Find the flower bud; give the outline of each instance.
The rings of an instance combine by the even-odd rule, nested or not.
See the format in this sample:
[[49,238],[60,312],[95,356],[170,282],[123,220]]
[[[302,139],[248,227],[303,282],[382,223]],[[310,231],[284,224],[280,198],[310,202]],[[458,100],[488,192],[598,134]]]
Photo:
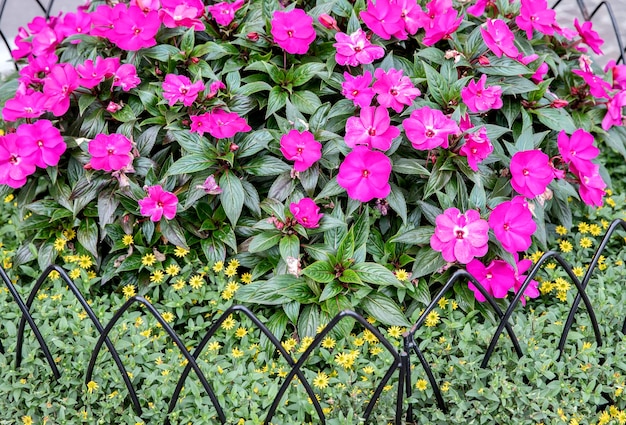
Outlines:
[[257,32],[251,32],[247,34],[248,41],[249,40],[253,42],[254,42],[258,41],[260,37],[259,36]]
[[486,66],[490,64],[489,58],[485,56],[480,56],[478,59],[479,64],[483,66]]
[[233,143],[231,143],[229,149],[232,152],[238,151],[239,147],[237,144]]
[[562,108],[568,105],[569,103],[569,102],[563,99],[555,99],[551,104],[550,106],[553,108]]
[[191,59],[190,57],[190,61],[195,64],[198,64],[200,60],[200,59],[196,57],[192,57]]
[[106,110],[111,113],[114,113],[122,109],[122,106],[114,102],[109,102],[108,106],[107,106]]
[[321,25],[328,29],[333,29],[337,31],[339,31],[340,30],[335,19],[331,16],[327,14],[323,14],[319,16],[318,20]]

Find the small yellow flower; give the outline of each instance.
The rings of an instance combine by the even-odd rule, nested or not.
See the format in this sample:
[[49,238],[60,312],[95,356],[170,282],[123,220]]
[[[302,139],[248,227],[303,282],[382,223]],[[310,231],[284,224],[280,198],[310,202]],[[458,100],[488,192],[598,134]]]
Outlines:
[[546,265],[546,269],[550,270],[554,270],[556,267],[556,263],[552,262],[551,262]]
[[302,338],[298,352],[302,353],[306,351],[306,349],[310,346],[313,341],[313,338],[309,336],[305,336],[307,337]]
[[355,359],[350,353],[347,353],[344,352],[336,354],[335,359],[335,363],[345,369],[350,369],[354,363]]
[[534,262],[532,263],[537,263],[541,257],[542,257],[544,253],[541,251],[535,251],[530,257],[530,259]]
[[568,291],[571,287],[570,283],[566,280],[560,277],[554,280],[554,287],[559,291]]
[[164,280],[165,276],[163,271],[161,270],[155,270],[150,276],[150,281],[154,283],[160,283]]
[[236,321],[231,317],[233,316],[229,316],[229,317],[225,319],[221,326],[223,329],[228,330],[232,329],[236,324]]
[[228,264],[228,268],[229,267],[237,269],[240,266],[240,262],[236,259],[231,259]]
[[580,247],[585,248],[590,248],[593,244],[592,240],[591,239],[587,237],[582,237],[579,243]]
[[245,284],[250,284],[252,281],[253,277],[251,273],[243,273],[240,278],[241,282],[242,282]]
[[231,281],[226,285],[226,290],[230,291],[234,293],[235,292],[239,289],[239,286],[237,282]]
[[226,301],[231,299],[234,295],[234,291],[228,290],[230,289],[225,289],[221,294],[222,299],[226,300]]
[[559,244],[559,247],[563,253],[567,253],[573,250],[573,246],[570,242],[566,240],[562,240]]
[[185,247],[176,246],[174,253],[175,256],[181,258],[185,257],[190,251],[189,250],[184,248]]
[[378,342],[378,338],[370,331],[366,329],[362,333],[364,340],[371,344],[376,343]]
[[231,354],[233,358],[239,358],[243,356],[244,354],[244,352],[236,347],[231,350]]
[[282,341],[281,344],[283,347],[287,352],[291,352],[297,345],[298,344],[296,340],[294,338],[290,338],[285,341]]
[[400,338],[402,334],[402,329],[398,326],[393,326],[388,329],[388,335],[394,338]]
[[170,312],[165,312],[162,314],[162,318],[168,323],[171,323],[175,318],[174,314]]
[[140,331],[140,335],[146,338],[150,338],[152,334],[152,330],[149,328],[145,330],[141,332]]
[[125,234],[122,239],[122,244],[123,242],[124,246],[128,246],[134,243],[134,240],[133,235],[127,234]]
[[69,274],[70,278],[74,280],[78,279],[81,276],[80,269],[78,268],[71,270]]
[[67,242],[68,241],[64,238],[58,238],[54,241],[53,245],[55,250],[60,252],[64,250]]
[[428,386],[428,382],[424,379],[419,379],[416,383],[416,388],[420,391],[425,391]]
[[452,310],[456,310],[458,307],[458,303],[454,300],[451,301],[451,306]]
[[21,418],[23,425],[33,425],[33,419],[29,416],[25,415],[21,417]]
[[235,332],[235,336],[239,338],[242,338],[248,334],[248,330],[244,327],[239,327]]
[[320,371],[314,379],[313,382],[313,386],[319,389],[324,389],[328,387],[329,382],[329,378],[327,374],[323,372]]
[[374,367],[370,366],[367,366],[363,368],[363,373],[368,374],[370,375],[374,373],[375,371]]
[[218,261],[213,265],[212,270],[217,273],[224,269],[224,265],[223,261]]
[[213,342],[210,342],[207,348],[210,351],[218,351],[221,347],[220,343],[216,341],[211,341]]
[[439,322],[440,318],[439,314],[435,311],[431,311],[427,316],[425,322],[425,326],[428,327],[432,327],[436,326]]
[[616,203],[614,199],[610,197],[609,197],[605,199],[606,204],[613,208],[616,206]]
[[65,229],[63,232],[63,236],[69,241],[73,240],[76,236],[76,234],[75,230],[70,228],[71,229]]
[[566,230],[568,229],[561,225],[558,225],[555,230],[558,235],[562,236],[566,235],[568,231]]
[[445,309],[449,302],[446,298],[447,297],[443,297],[438,301],[438,305],[441,310]]
[[178,275],[180,272],[180,268],[178,265],[174,264],[171,264],[167,266],[165,270],[166,273],[173,277]]
[[327,349],[331,349],[335,347],[336,343],[335,339],[329,336],[326,336],[322,341],[321,345],[322,347]]
[[384,351],[380,346],[374,346],[369,349],[370,354],[374,356],[378,355]]
[[365,342],[365,340],[361,337],[356,337],[353,342],[356,347],[361,347]]
[[565,302],[567,299],[567,291],[558,291],[556,297],[558,299],[563,302]]
[[125,297],[128,298],[132,297],[136,295],[136,291],[135,286],[131,284],[127,284],[122,288],[122,292]]
[[550,293],[554,288],[554,286],[552,282],[550,281],[546,281],[542,282],[540,287],[539,288],[540,292],[545,295],[546,294]]
[[198,289],[203,286],[204,282],[203,276],[199,275],[195,275],[190,278],[189,283],[189,284],[192,288],[197,290]]
[[174,290],[178,291],[184,288],[185,284],[186,284],[185,279],[181,277],[177,280],[176,281],[172,286]]
[[602,229],[606,229],[605,230],[609,227],[609,222],[606,220],[602,219],[601,222]]
[[58,280],[60,277],[60,275],[58,271],[54,270],[52,271],[51,271],[49,275],[48,275],[51,280]]
[[583,268],[579,266],[578,267],[574,267],[572,270],[575,276],[580,278],[581,277],[583,276],[585,272]]
[[229,278],[235,276],[237,273],[237,267],[231,267],[230,265],[224,270],[224,274]]
[[[592,236],[599,236],[602,232],[602,228],[597,224],[591,224],[589,227],[589,232],[590,232]],[[608,222],[607,225],[608,227]]]
[[399,269],[395,271],[395,275],[398,280],[401,281],[408,281],[410,276],[410,275],[406,270],[402,269]]
[[[9,194],[5,196],[4,201],[5,203],[9,203],[13,201],[14,197],[14,195],[13,194]],[[1,133],[4,134],[4,132]]]
[[156,257],[154,254],[150,253],[146,254],[142,257],[142,265],[145,266],[152,266],[156,261]]
[[585,222],[582,222],[578,224],[578,229],[581,234],[585,234],[589,232],[589,224]]
[[99,388],[98,384],[94,381],[89,381],[87,384],[87,390],[89,394],[91,394]]

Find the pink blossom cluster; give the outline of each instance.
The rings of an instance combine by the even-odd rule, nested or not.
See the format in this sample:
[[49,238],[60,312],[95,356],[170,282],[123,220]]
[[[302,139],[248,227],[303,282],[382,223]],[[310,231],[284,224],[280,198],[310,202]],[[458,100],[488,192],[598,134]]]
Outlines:
[[[466,265],[467,270],[480,284],[484,288],[488,295],[494,298],[505,298],[511,289],[516,293],[520,290],[527,276],[523,275],[532,265],[532,260],[524,259],[520,261],[516,259],[515,267],[503,260],[499,259],[493,260],[486,266],[480,261],[475,259]],[[538,282],[532,279],[529,284],[520,296],[520,301],[525,305],[526,301],[526,297],[533,298],[539,297]],[[486,298],[478,288],[470,281],[468,284],[468,288],[473,291],[476,299],[480,302],[486,301]]]

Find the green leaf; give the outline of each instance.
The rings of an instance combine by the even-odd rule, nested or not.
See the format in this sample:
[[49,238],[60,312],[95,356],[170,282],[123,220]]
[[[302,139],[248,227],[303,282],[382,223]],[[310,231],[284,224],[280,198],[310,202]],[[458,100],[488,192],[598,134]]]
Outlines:
[[187,249],[189,248],[185,239],[184,232],[182,228],[176,219],[171,220],[163,219],[160,222],[160,229],[163,236],[171,243],[177,246]]
[[339,281],[346,283],[361,284],[363,283],[358,274],[353,270],[349,269],[345,269],[339,277]]
[[333,298],[341,293],[346,290],[339,282],[333,281],[326,285],[320,296],[318,301],[321,302],[325,301],[325,300]]
[[89,218],[83,218],[79,226],[77,233],[77,238],[79,243],[89,252],[96,258],[98,258],[98,252],[97,248],[98,242],[98,227],[95,219]]
[[339,263],[345,262],[352,258],[354,254],[355,248],[354,228],[351,228],[346,234],[342,240],[338,247],[336,256]]
[[189,174],[205,170],[216,164],[216,162],[208,159],[203,155],[194,154],[190,154],[184,156],[172,164],[167,173],[167,176],[172,176],[185,174]]
[[430,176],[430,171],[429,171],[419,163],[417,159],[402,158],[398,158],[393,160],[393,171],[402,174],[418,175],[423,176]]
[[404,243],[412,245],[424,245],[429,244],[431,238],[434,233],[434,226],[422,226],[412,230],[406,231],[402,229],[388,241],[396,243]]
[[235,295],[236,299],[243,302],[265,305],[279,305],[290,302],[291,299],[279,293],[285,280],[277,278],[296,279],[294,276],[288,275],[280,275],[266,281],[257,281],[239,288]]
[[137,118],[131,107],[129,105],[125,105],[123,108],[116,112],[112,114],[112,117],[116,120],[122,122],[128,122],[134,120],[138,119]]
[[329,283],[335,280],[336,273],[333,267],[329,262],[325,261],[317,261],[302,270],[302,274],[309,277],[315,281],[321,283]]
[[361,300],[360,305],[363,309],[366,312],[380,322],[386,325],[393,326],[399,326],[410,327],[411,323],[407,319],[399,307],[391,298],[379,293],[371,293]]
[[311,79],[324,71],[326,66],[322,63],[316,62],[310,62],[304,64],[297,67],[293,75],[293,79],[291,82],[294,88],[303,85]]
[[276,157],[268,155],[258,157],[254,158],[243,167],[247,173],[256,176],[275,176],[290,171],[292,167]]
[[405,287],[395,276],[394,273],[389,270],[382,265],[370,262],[357,263],[351,267],[364,282],[385,286],[390,285],[398,287]]
[[245,192],[241,182],[237,176],[232,172],[228,171],[221,176],[219,185],[223,192],[219,195],[221,203],[228,218],[232,225],[236,226],[240,215],[243,209]]
[[285,107],[287,98],[288,98],[288,93],[282,90],[280,86],[274,86],[271,90],[269,94],[268,102],[265,117],[267,119],[276,112],[280,110]]
[[181,49],[186,55],[190,55],[194,48],[195,40],[195,31],[192,27],[190,29],[186,31],[182,38],[180,43]]
[[281,238],[279,246],[281,256],[286,262],[290,257],[292,258],[299,259],[300,241],[297,235],[288,235]]
[[563,108],[541,108],[543,109],[532,110],[531,112],[535,113],[542,124],[554,131],[559,131],[564,130],[566,133],[571,134],[575,132],[577,128],[570,114]]
[[390,183],[391,191],[386,199],[390,206],[402,219],[403,223],[406,224],[407,220],[407,207],[406,200],[400,188],[396,184]]
[[415,255],[416,260],[413,266],[413,277],[417,278],[428,275],[435,272],[445,265],[446,263],[440,252],[434,250],[429,246],[424,246]]
[[307,114],[313,114],[322,104],[319,98],[316,94],[311,91],[306,90],[304,91],[298,91],[293,93],[289,98],[292,104],[301,112]]
[[244,96],[249,96],[255,93],[262,91],[272,91],[272,86],[266,82],[260,81],[256,82],[252,82],[239,87],[235,90],[233,90],[233,94]]
[[447,92],[448,84],[445,80],[441,74],[432,67],[426,63],[423,63],[424,68],[426,73],[427,84],[428,88],[428,94],[432,99],[435,102],[442,106],[446,106],[445,95]]
[[507,76],[517,76],[527,74],[533,74],[533,72],[527,67],[516,60],[504,56],[499,58],[495,57],[490,57],[488,66],[480,66],[475,69],[479,72],[488,75]]
[[96,101],[96,96],[88,94],[83,94],[79,97],[78,101],[79,109],[79,115],[83,115],[86,109]]
[[267,231],[257,235],[253,237],[248,248],[249,252],[254,253],[259,252],[263,252],[277,245],[281,241],[282,235],[276,231]]
[[167,44],[159,44],[155,46],[141,51],[141,54],[147,57],[163,62],[167,62],[171,57],[180,53],[179,49],[171,45]]

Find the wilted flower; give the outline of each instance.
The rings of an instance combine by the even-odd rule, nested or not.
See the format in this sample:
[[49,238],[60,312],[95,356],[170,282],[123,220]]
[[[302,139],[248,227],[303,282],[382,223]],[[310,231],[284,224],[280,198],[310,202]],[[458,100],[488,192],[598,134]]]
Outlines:
[[211,175],[206,178],[205,182],[201,185],[196,186],[197,189],[201,189],[205,191],[207,194],[212,195],[217,195],[222,193],[222,190],[217,183],[214,176],[212,175]]

